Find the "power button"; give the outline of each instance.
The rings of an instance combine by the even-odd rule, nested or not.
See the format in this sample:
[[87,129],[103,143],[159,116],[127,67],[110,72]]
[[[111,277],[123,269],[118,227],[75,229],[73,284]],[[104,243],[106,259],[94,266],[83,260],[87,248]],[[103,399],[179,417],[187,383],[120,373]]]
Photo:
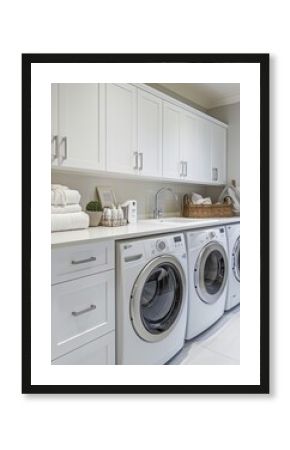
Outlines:
[[165,241],[161,240],[158,240],[156,244],[156,247],[158,251],[162,251],[165,250],[166,246],[166,245]]

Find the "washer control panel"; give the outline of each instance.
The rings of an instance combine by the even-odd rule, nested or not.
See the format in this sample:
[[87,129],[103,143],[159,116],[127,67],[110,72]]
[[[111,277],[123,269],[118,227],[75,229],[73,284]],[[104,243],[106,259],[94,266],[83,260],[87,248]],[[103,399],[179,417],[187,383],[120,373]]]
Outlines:
[[175,234],[177,235],[173,235],[163,236],[159,238],[150,240],[150,248],[149,253],[151,256],[155,256],[163,254],[170,253],[178,251],[178,252],[185,249],[185,243],[184,238],[182,234]]

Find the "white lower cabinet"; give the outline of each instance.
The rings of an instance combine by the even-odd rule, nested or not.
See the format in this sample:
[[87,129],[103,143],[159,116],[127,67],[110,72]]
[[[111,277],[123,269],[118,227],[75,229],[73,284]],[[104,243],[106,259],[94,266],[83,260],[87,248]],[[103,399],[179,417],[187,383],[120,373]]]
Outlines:
[[115,365],[115,332],[113,331],[100,338],[86,344],[75,350],[68,353],[67,354],[52,361],[52,364],[57,365]]
[[[115,364],[115,285],[114,252],[113,241],[108,240],[100,243],[79,245],[57,248],[52,251],[52,278],[51,297],[51,358],[54,364]],[[83,267],[83,271],[75,270],[75,267]],[[71,265],[71,261],[76,263]]]
[[52,284],[63,282],[106,271],[114,268],[114,241],[105,241],[103,242],[76,245],[57,248],[52,250],[51,261],[51,274]]
[[114,271],[108,271],[102,273],[59,284],[52,286],[52,307],[51,311],[52,319],[52,359],[68,352],[93,339],[101,336],[115,328],[114,279]]

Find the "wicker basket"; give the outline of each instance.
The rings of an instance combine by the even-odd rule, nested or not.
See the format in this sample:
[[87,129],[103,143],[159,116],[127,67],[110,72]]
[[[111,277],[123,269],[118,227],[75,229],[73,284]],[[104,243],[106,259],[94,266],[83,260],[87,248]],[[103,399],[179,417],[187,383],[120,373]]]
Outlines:
[[223,217],[232,217],[234,214],[232,208],[232,204],[227,201],[223,204],[203,205],[199,205],[193,204],[189,198],[186,194],[183,199],[183,216],[186,217],[200,218]]

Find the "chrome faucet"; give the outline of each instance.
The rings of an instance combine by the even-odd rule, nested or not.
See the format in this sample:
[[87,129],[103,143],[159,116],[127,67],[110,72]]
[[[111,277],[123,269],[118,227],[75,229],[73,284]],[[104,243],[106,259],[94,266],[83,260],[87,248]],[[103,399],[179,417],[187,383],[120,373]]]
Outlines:
[[167,191],[171,192],[175,199],[178,201],[178,197],[177,195],[171,188],[167,187],[164,187],[157,191],[157,192],[155,195],[155,205],[154,214],[154,218],[157,219],[159,218],[162,212],[162,210],[160,210],[158,204],[159,194],[162,192]]

